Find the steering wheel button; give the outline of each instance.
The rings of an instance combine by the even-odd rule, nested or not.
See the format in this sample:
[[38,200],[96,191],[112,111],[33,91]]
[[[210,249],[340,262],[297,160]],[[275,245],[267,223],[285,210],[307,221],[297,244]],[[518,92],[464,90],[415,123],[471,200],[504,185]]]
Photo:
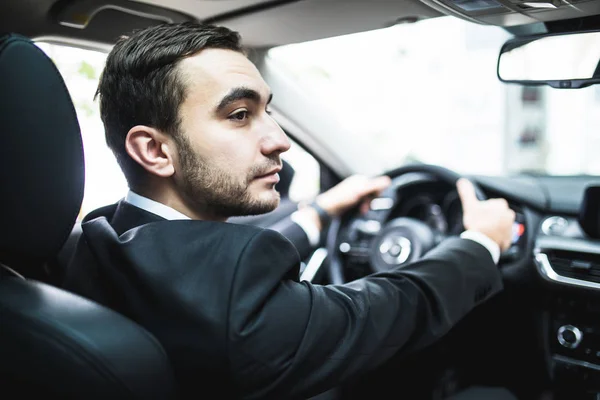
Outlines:
[[370,209],[374,211],[388,210],[391,209],[394,205],[394,200],[391,198],[383,197],[381,198],[377,198],[373,199],[370,203]]
[[344,242],[339,245],[339,251],[343,253],[348,253],[351,249],[351,245],[345,242]]
[[379,221],[373,220],[366,220],[358,225],[357,224],[357,229],[361,231],[363,233],[373,235],[373,234],[377,234],[381,229],[381,224]]

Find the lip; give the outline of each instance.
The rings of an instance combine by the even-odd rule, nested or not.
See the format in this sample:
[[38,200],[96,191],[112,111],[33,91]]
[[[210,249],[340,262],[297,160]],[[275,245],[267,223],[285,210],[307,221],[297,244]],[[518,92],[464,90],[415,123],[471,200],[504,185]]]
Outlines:
[[255,179],[258,180],[275,183],[279,182],[280,178],[279,173],[281,171],[281,167],[278,167],[265,174],[256,177]]

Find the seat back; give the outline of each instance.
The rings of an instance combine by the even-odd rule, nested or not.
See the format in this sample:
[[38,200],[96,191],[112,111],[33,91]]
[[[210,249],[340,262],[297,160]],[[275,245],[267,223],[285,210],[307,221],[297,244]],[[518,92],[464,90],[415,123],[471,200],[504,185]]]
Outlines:
[[80,210],[84,185],[84,170],[82,142],[74,107],[61,76],[50,59],[28,39],[17,35],[0,35],[0,322],[0,385],[3,399],[12,391],[20,397],[28,394],[70,399],[166,399],[175,397],[174,379],[166,354],[155,338],[140,326],[120,315],[95,303],[35,280],[43,275],[43,267],[49,259],[55,258],[71,231]]

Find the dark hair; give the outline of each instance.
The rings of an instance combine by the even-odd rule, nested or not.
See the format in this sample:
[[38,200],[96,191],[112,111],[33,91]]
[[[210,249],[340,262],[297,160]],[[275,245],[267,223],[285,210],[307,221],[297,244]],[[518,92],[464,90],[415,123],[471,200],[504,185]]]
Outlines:
[[96,95],[100,97],[100,107],[101,117],[104,124],[107,145],[111,148],[129,184],[133,188],[143,183],[146,171],[126,153],[125,139],[128,132],[134,125],[143,125],[150,126],[171,135],[177,140],[180,125],[179,108],[186,96],[186,87],[177,70],[178,62],[207,48],[218,48],[244,52],[239,34],[224,27],[187,22],[175,24],[163,24],[136,31],[129,37],[122,37],[116,44],[108,56],[100,80]]

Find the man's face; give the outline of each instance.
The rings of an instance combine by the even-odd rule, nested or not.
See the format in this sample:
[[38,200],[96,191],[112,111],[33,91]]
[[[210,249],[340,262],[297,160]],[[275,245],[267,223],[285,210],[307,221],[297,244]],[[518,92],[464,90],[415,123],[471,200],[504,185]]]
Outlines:
[[187,88],[187,96],[179,110],[181,121],[180,137],[177,141],[178,155],[175,176],[175,182],[186,203],[197,211],[219,217],[259,214],[274,210],[279,203],[279,194],[274,188],[280,177],[277,173],[281,168],[280,154],[291,147],[288,138],[267,112],[271,96],[270,90],[255,67],[244,55],[234,51],[219,49],[205,49],[196,55],[185,59],[179,64],[180,77]]

